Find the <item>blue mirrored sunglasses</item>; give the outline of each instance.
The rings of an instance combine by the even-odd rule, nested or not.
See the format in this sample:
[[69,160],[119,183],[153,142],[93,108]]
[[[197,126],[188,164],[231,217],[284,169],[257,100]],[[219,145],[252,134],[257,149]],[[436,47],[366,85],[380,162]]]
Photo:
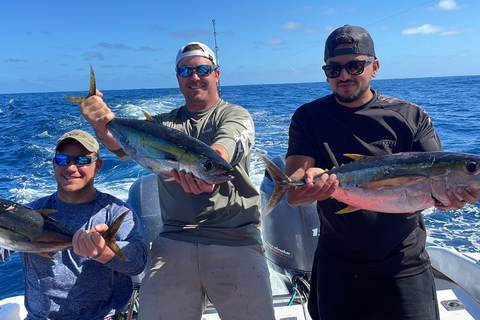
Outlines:
[[98,157],[94,156],[84,155],[86,156],[70,156],[58,154],[54,156],[54,160],[57,165],[64,166],[68,166],[72,160],[76,166],[87,166],[98,160]]
[[200,76],[205,76],[210,75],[212,71],[217,69],[219,67],[215,65],[199,65],[201,66],[191,67],[186,66],[182,67],[177,67],[176,70],[178,76],[183,77],[189,77],[193,74],[193,70]]

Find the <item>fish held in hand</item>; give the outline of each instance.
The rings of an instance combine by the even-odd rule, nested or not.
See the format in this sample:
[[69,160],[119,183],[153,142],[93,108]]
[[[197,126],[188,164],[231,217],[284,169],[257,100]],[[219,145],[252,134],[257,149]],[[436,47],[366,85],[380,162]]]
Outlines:
[[[115,118],[107,124],[109,130],[128,156],[120,160],[133,160],[146,169],[167,179],[172,179],[171,170],[182,171],[192,174],[196,179],[200,179],[211,184],[216,184],[231,181],[234,177],[229,174],[233,171],[233,167],[213,149],[203,142],[184,133],[154,121],[145,111],[146,120],[140,120]],[[96,94],[95,77],[91,66],[91,73],[89,94],[85,97],[64,96],[70,101],[80,105],[87,98]]]
[[[57,221],[47,215],[55,210],[42,209],[36,210],[5,199],[0,199],[0,247],[20,252],[36,253],[51,259],[51,257],[45,253],[57,251],[66,250],[73,247],[72,242],[73,237],[76,231],[61,224]],[[116,219],[103,236],[108,247],[118,256],[124,260],[128,260],[116,243],[115,236],[129,210],[128,210]]]
[[212,184],[217,184],[232,180],[234,178],[229,173],[234,170],[231,165],[211,147],[201,141],[160,123],[149,120],[150,117],[146,114],[147,120],[114,119],[108,123],[108,128],[117,141],[122,147],[129,158],[134,160],[140,165],[150,171],[168,179],[172,178],[171,170],[182,171],[192,174],[195,178],[200,179]]
[[[350,154],[345,155],[357,160],[353,162],[320,174],[314,177],[313,184],[324,174],[336,174],[339,185],[331,197],[349,206],[336,213],[347,213],[362,209],[378,212],[399,214],[404,213],[411,213],[411,217],[438,203],[448,206],[451,204],[446,196],[446,191],[464,187],[480,188],[480,157],[472,154],[445,152],[408,152],[381,156],[365,156]],[[304,185],[304,180],[293,181],[269,159],[263,155],[255,152],[263,161],[276,183],[274,191],[267,205],[262,214],[262,218],[268,215],[280,201],[289,188]]]

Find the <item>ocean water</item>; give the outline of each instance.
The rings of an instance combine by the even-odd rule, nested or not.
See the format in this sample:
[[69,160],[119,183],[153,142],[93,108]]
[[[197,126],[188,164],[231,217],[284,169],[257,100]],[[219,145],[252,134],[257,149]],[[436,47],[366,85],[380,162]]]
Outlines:
[[[56,187],[51,162],[56,141],[63,133],[78,128],[93,133],[90,126],[81,116],[77,106],[64,99],[62,94],[77,95],[86,95],[86,92],[75,92],[8,94],[0,95],[0,197],[21,203],[26,203],[54,192]],[[480,100],[479,75],[458,77],[422,78],[372,81],[372,88],[380,92],[413,102],[423,107],[430,115],[442,140],[445,151],[470,153],[480,155],[480,109],[478,105]],[[232,86],[222,87],[222,99],[244,106],[253,116],[256,129],[256,149],[270,157],[286,152],[288,138],[287,134],[291,115],[302,104],[331,93],[328,83],[304,83],[296,84]],[[433,209],[424,212],[430,242],[437,245],[452,246],[460,251],[480,252],[479,222],[480,208],[478,204],[458,211],[443,212]],[[116,90],[104,91],[104,99],[117,116],[143,119],[142,109],[152,114],[168,111],[182,105],[184,101],[179,89]],[[96,180],[96,186],[99,190],[110,193],[126,201],[131,184],[139,177],[150,173],[135,163],[120,161],[102,146],[101,149],[104,165]],[[0,299],[23,293],[23,276],[19,254],[15,253],[0,265]],[[264,172],[263,164],[255,155],[252,159],[251,175],[255,185],[259,188]]]

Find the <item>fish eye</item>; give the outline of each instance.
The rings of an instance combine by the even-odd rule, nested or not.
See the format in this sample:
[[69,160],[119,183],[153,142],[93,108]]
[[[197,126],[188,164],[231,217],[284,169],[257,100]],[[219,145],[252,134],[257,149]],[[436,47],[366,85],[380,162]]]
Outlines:
[[207,171],[209,171],[213,169],[214,167],[213,161],[209,160],[205,162],[204,165],[204,169]]
[[465,167],[467,172],[471,174],[475,174],[479,169],[479,165],[476,161],[472,160],[470,161],[468,161]]

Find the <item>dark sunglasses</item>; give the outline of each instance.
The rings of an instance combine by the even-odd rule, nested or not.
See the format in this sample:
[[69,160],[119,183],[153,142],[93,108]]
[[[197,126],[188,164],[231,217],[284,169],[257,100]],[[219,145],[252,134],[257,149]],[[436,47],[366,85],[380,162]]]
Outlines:
[[57,165],[64,166],[68,166],[73,159],[75,165],[78,166],[87,166],[98,160],[98,157],[94,156],[84,155],[86,156],[70,156],[57,154],[56,156],[55,154],[54,160]]
[[335,64],[331,65],[326,65],[322,66],[322,70],[323,69],[327,78],[335,78],[340,76],[342,69],[344,69],[351,75],[359,75],[363,73],[366,63],[372,63],[376,58],[371,58],[366,60],[352,61],[344,65],[339,65]]
[[219,67],[215,65],[199,65],[201,66],[191,67],[186,66],[184,67],[177,67],[176,70],[178,76],[183,77],[189,77],[193,74],[193,70],[200,76],[205,76],[210,75],[212,71],[217,69]]

